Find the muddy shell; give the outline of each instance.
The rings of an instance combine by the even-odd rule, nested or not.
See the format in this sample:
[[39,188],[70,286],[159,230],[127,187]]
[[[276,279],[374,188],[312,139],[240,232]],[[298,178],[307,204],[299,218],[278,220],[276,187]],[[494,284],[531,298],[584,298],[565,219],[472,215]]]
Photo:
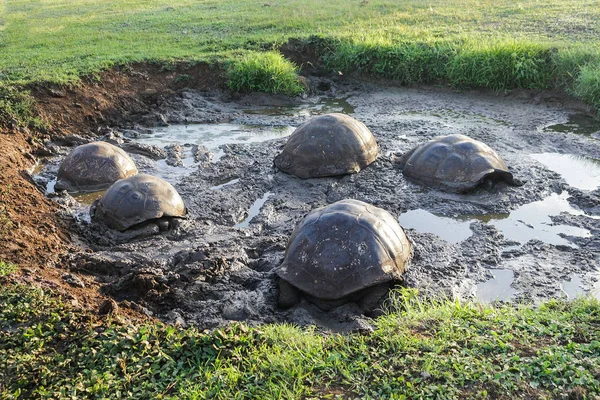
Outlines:
[[103,222],[110,228],[122,231],[151,220],[172,217],[183,217],[186,213],[186,208],[182,199],[174,187],[169,183],[159,178],[144,174],[140,174],[120,180],[113,184],[100,199],[95,201],[90,208],[90,213],[93,220],[99,220]]
[[411,245],[403,230],[392,215],[386,211],[361,201],[348,199],[337,202],[309,213],[293,232],[288,243],[283,263],[276,272],[279,277],[309,295],[322,300],[336,300],[344,298],[354,293],[379,284],[400,279],[408,264],[411,254]]
[[275,166],[284,172],[294,175],[303,179],[356,173],[370,164],[376,159],[379,153],[379,148],[373,135],[363,123],[349,116],[338,113],[333,113],[312,118],[297,128],[289,138],[282,152],[274,160]]
[[109,187],[118,180],[137,174],[138,171],[134,162],[125,151],[115,146],[105,142],[91,142],[77,147],[64,159],[59,168],[55,189],[78,192],[79,191],[95,191],[105,189]]
[[497,153],[485,144],[464,135],[456,134],[437,138],[414,148],[405,154],[399,159],[398,164],[407,178],[422,184],[444,190],[458,192],[466,192],[475,188],[486,181],[493,183],[502,181],[514,186],[519,186],[523,184],[515,180],[502,159]]

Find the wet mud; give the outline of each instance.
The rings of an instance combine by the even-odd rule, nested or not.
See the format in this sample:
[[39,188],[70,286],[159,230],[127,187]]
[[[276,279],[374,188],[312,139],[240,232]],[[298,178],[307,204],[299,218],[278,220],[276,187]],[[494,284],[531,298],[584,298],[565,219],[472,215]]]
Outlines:
[[[57,143],[51,160],[34,174],[35,181],[77,221],[82,252],[71,255],[67,263],[70,271],[90,275],[123,307],[130,307],[173,323],[211,328],[233,321],[245,321],[251,324],[282,321],[337,330],[370,329],[369,320],[351,303],[325,313],[306,301],[288,311],[278,308],[274,270],[281,264],[290,232],[310,210],[347,198],[362,200],[383,208],[399,218],[414,246],[414,256],[402,284],[434,296],[445,295],[489,301],[538,301],[550,298],[568,298],[600,288],[600,182],[596,160],[600,160],[600,142],[590,134],[548,128],[568,121],[574,110],[518,96],[498,96],[478,92],[460,93],[438,88],[396,88],[374,83],[317,82],[314,78],[312,95],[300,100],[259,94],[236,98],[221,92],[181,91],[137,121],[111,128],[101,139],[118,144],[133,157],[140,172],[158,175],[173,184],[185,201],[189,216],[171,231],[139,238],[113,234],[91,224],[86,210],[98,194],[82,196],[53,192],[52,184],[58,165],[71,148]],[[357,175],[303,180],[276,170],[273,162],[292,130],[312,116],[330,112],[346,112],[365,123],[375,135],[382,152],[377,160]],[[445,193],[407,181],[394,162],[401,154],[432,138],[449,134],[464,134],[488,144],[502,156],[516,178],[527,182],[522,188],[501,185],[491,192],[482,189],[469,194]],[[572,172],[579,167],[587,173]]]

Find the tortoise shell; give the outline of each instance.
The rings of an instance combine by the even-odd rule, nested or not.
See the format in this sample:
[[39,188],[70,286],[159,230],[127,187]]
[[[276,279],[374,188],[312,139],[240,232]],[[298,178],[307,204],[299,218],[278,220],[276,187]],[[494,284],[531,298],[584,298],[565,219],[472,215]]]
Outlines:
[[379,153],[379,148],[372,133],[363,123],[349,116],[338,113],[333,113],[312,118],[297,128],[289,138],[283,150],[274,160],[275,166],[284,172],[291,174],[304,179],[357,173],[375,160]]
[[94,202],[89,212],[94,220],[101,220],[110,228],[122,231],[150,220],[166,217],[183,217],[186,213],[186,209],[182,199],[174,187],[164,180],[147,174],[140,174],[120,180],[113,184],[100,199]]
[[521,184],[514,180],[505,163],[497,153],[485,144],[464,135],[455,134],[437,138],[414,148],[402,156],[398,162],[405,176],[413,181],[444,190],[459,192],[465,192],[473,189],[482,183],[486,178],[495,182],[503,181],[511,185],[517,186]]
[[366,288],[389,281],[398,280],[404,272],[411,254],[411,245],[404,232],[394,217],[386,211],[358,200],[347,199],[310,212],[294,230],[289,240],[283,262],[276,272],[279,277],[309,295],[322,300],[338,300]]
[[93,142],[76,147],[69,155],[67,155],[59,167],[55,188],[58,190],[77,191],[95,191],[105,189],[109,187],[115,182],[121,179],[137,174],[138,171],[133,160],[129,157],[125,151],[111,144],[104,142]]

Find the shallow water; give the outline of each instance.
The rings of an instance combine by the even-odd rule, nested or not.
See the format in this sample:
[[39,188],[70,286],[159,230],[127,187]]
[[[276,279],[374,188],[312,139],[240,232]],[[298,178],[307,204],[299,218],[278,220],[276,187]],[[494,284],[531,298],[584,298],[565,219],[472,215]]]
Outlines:
[[236,179],[232,179],[220,184],[210,187],[211,190],[219,190],[225,187],[233,185],[239,182],[241,180],[238,178],[234,178]]
[[581,276],[577,275],[573,275],[570,280],[565,280],[561,283],[561,287],[562,291],[566,294],[569,299],[573,299],[577,297],[585,296],[588,293],[582,289],[582,281]]
[[514,272],[509,269],[495,269],[491,271],[494,277],[488,281],[478,284],[477,287],[476,297],[481,301],[487,303],[498,301],[508,301],[517,291],[510,286],[514,280]]
[[553,223],[550,217],[558,215],[564,212],[575,215],[586,215],[581,211],[576,209],[569,204],[568,199],[569,196],[567,192],[560,194],[552,194],[542,200],[523,205],[511,212],[507,218],[499,220],[493,220],[489,223],[494,225],[505,237],[521,243],[525,243],[532,239],[536,239],[549,244],[573,247],[578,247],[560,235],[583,237],[590,237],[591,233],[587,230],[582,228],[565,225],[557,225]]
[[253,203],[249,209],[247,217],[241,222],[235,225],[236,229],[237,228],[243,229],[248,227],[253,218],[259,214],[261,209],[266,202],[274,193],[270,192],[266,192],[262,197],[258,199]]
[[404,120],[410,120],[424,122],[438,122],[450,127],[463,128],[466,120],[470,123],[489,124],[503,126],[507,126],[510,124],[503,120],[491,117],[478,113],[462,111],[458,111],[450,109],[440,109],[433,111],[428,110],[404,112],[397,117]]
[[544,132],[548,132],[571,133],[592,136],[596,137],[596,134],[600,133],[600,121],[584,114],[570,114],[566,123],[554,124],[546,126],[540,129]]
[[308,116],[329,113],[339,113],[350,114],[354,113],[354,107],[348,103],[347,98],[323,98],[316,104],[304,104],[287,106],[275,106],[257,107],[243,110],[247,114],[253,114],[273,116]]
[[568,204],[568,193],[561,194],[552,194],[542,200],[523,205],[508,214],[471,215],[448,217],[434,214],[422,209],[412,210],[400,215],[399,220],[400,225],[406,228],[411,228],[424,233],[432,233],[451,243],[460,243],[473,235],[469,224],[478,220],[484,223],[488,223],[496,227],[506,238],[523,244],[532,239],[537,239],[550,244],[577,247],[572,243],[560,235],[583,237],[590,237],[591,233],[587,229],[565,225],[554,225],[550,217],[564,212],[576,215],[586,215]]
[[[153,132],[140,135],[135,141],[144,144],[164,147],[170,145],[194,145],[204,146],[210,151],[214,153],[213,162],[217,161],[225,154],[219,147],[229,144],[252,143],[287,137],[293,132],[294,128],[290,126],[256,126],[225,123],[215,124],[171,125],[167,127],[156,128]],[[194,164],[190,146],[186,146],[189,152],[184,152],[184,166],[190,167]]]
[[594,190],[600,186],[600,160],[583,156],[570,154],[550,153],[543,153],[539,154],[532,154],[531,157],[544,165],[549,169],[561,175],[570,186],[583,190]]
[[414,229],[420,232],[431,233],[436,235],[450,243],[459,243],[466,239],[472,235],[470,225],[473,220],[462,221],[458,219],[450,218],[434,214],[422,209],[408,211],[400,215],[399,222],[402,227]]
[[[95,200],[99,199],[107,190],[100,190],[102,191],[88,192],[75,192],[69,193],[72,197],[80,203],[80,204],[88,206],[92,204]],[[46,194],[55,193],[55,185],[57,181],[56,178],[51,180],[47,183],[46,190]]]

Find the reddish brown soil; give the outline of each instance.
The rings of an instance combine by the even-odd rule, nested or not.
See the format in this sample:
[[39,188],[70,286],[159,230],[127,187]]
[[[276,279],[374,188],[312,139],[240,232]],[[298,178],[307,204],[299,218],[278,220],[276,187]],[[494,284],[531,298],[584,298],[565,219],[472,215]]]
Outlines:
[[0,127],[0,242],[0,260],[18,265],[20,270],[16,279],[53,289],[85,308],[97,310],[106,297],[99,293],[97,285],[91,277],[79,276],[87,284],[85,288],[72,287],[61,278],[67,271],[61,268],[61,261],[67,253],[82,250],[73,244],[76,239],[76,225],[66,217],[60,215],[60,206],[46,198],[42,191],[34,184],[28,172],[36,162],[36,154],[43,154],[43,141],[69,135],[93,136],[101,126],[116,125],[136,115],[143,115],[156,103],[183,87],[206,89],[223,87],[225,82],[220,70],[205,64],[191,65],[183,63],[169,66],[168,71],[161,65],[137,64],[104,72],[96,79],[83,79],[80,85],[68,87],[59,87],[51,85],[39,85],[29,88],[37,101],[39,114],[51,127],[45,132],[36,132],[25,129]]

